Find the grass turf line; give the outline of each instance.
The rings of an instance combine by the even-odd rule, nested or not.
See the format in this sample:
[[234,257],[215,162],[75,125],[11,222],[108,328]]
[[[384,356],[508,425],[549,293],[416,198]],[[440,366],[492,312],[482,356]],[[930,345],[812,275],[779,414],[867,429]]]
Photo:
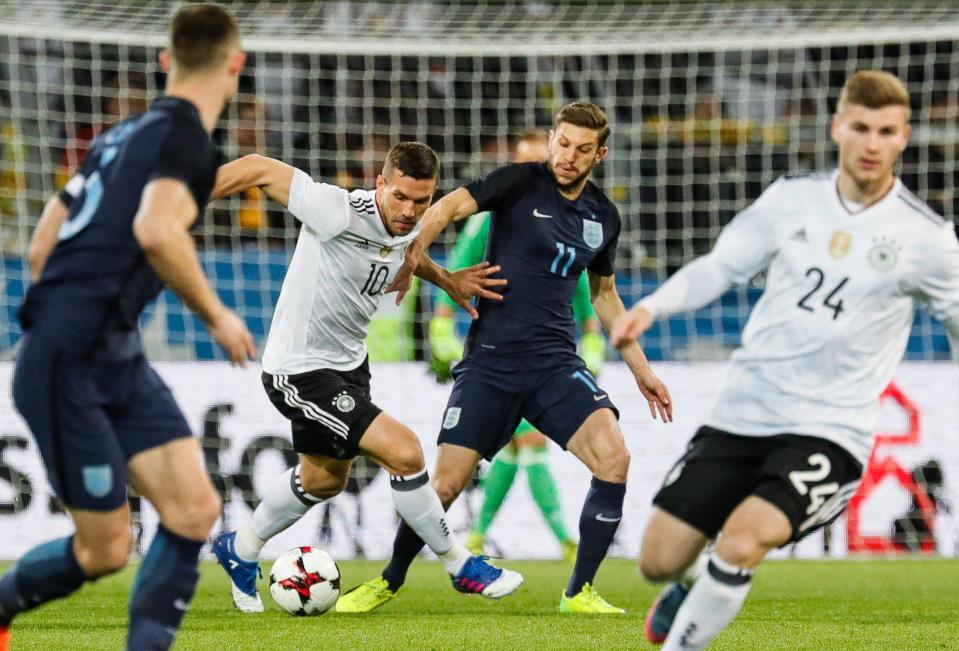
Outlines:
[[[597,579],[597,588],[611,603],[627,608],[627,616],[574,616],[558,614],[556,607],[570,568],[562,562],[506,562],[502,565],[524,572],[526,582],[517,593],[498,602],[454,593],[439,564],[417,561],[396,600],[371,614],[294,618],[277,609],[266,592],[266,581],[259,582],[268,611],[261,615],[243,615],[232,609],[226,575],[212,562],[203,563],[197,594],[174,649],[212,651],[222,649],[410,649],[503,650],[653,648],[642,638],[643,616],[659,589],[640,580],[631,561],[607,560]],[[775,561],[762,566],[741,615],[711,649],[800,649],[955,648],[959,634],[959,561],[908,558],[895,560],[837,561]],[[136,568],[88,585],[76,595],[19,617],[14,624],[12,650],[123,648],[127,598]],[[348,561],[339,563],[346,588],[377,574],[383,562]]]

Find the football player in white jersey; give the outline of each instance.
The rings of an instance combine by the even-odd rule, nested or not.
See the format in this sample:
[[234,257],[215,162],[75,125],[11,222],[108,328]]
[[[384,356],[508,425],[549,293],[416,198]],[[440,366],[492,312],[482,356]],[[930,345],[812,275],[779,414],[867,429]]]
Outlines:
[[[420,444],[414,433],[371,402],[369,366],[364,342],[369,324],[385,288],[403,262],[406,246],[418,233],[417,223],[431,203],[440,171],[437,153],[422,143],[404,142],[391,148],[374,190],[347,191],[333,185],[315,182],[307,174],[280,161],[256,155],[245,156],[220,168],[212,195],[217,198],[257,186],[304,223],[278,300],[262,360],[264,386],[274,406],[292,422],[292,441],[301,462],[275,480],[249,520],[236,531],[223,533],[214,540],[213,552],[231,578],[234,604],[243,612],[263,612],[256,585],[259,554],[266,541],[301,518],[312,507],[342,492],[353,460],[360,452],[389,471],[395,507],[403,519],[422,537],[442,561],[456,589],[496,599],[511,593],[523,582],[520,574],[491,566],[482,557],[473,556],[449,533],[442,504],[429,481]],[[500,268],[482,264],[452,274],[427,260],[416,274],[455,295],[457,301],[475,315],[469,301],[474,295],[499,300],[493,289],[506,281],[488,278]]]
[[[646,636],[670,649],[702,649],[733,620],[746,598],[753,572],[768,551],[803,537],[838,516],[856,489],[871,447],[880,393],[889,383],[905,349],[917,299],[926,303],[954,337],[959,335],[959,249],[953,224],[937,215],[906,189],[892,171],[909,138],[909,95],[900,80],[884,71],[860,71],[849,77],[841,93],[830,132],[840,152],[837,171],[781,178],[724,229],[711,253],[688,264],[616,322],[611,338],[619,345],[631,342],[658,318],[708,305],[731,287],[766,272],[765,291],[753,309],[711,415],[666,477],[644,535],[639,563],[642,574],[650,581],[675,581],[660,596],[647,617]],[[717,540],[711,553],[700,554],[710,539]]]

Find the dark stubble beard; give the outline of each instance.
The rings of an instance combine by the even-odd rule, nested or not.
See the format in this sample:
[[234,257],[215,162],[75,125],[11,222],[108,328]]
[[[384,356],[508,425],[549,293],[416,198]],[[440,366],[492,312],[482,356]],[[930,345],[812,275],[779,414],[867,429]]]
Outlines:
[[552,164],[550,164],[549,169],[550,173],[559,189],[562,191],[568,191],[574,188],[586,178],[588,177],[592,169],[592,164],[587,170],[577,177],[572,182],[566,183],[562,183],[556,175]]

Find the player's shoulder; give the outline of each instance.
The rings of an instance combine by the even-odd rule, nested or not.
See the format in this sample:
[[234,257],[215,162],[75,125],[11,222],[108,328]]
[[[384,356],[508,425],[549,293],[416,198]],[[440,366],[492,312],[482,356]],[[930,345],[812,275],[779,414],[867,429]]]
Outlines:
[[376,216],[375,197],[375,190],[359,189],[348,191],[344,190],[348,199],[351,210],[358,218],[368,218]]
[[522,163],[508,163],[494,169],[489,176],[496,176],[500,180],[508,180],[510,185],[521,186],[534,190],[540,185],[552,180],[544,162],[524,162]]
[[948,226],[950,222],[945,218],[937,213],[923,201],[904,185],[900,183],[898,189],[894,190],[896,194],[895,199],[895,205],[911,218],[916,220],[917,222],[933,229],[939,231]]
[[601,215],[614,222],[619,223],[621,219],[619,211],[617,207],[603,189],[598,186],[594,181],[590,180],[584,189],[585,192],[588,192],[592,201],[596,207],[597,216]]
[[161,97],[154,101],[145,113],[137,121],[137,135],[149,141],[158,140],[163,144],[180,150],[198,152],[206,150],[213,150],[215,146],[212,139],[201,122],[198,111],[194,105],[186,100],[173,97]]
[[750,205],[750,209],[754,211],[772,210],[779,214],[803,209],[808,203],[810,197],[820,196],[824,193],[834,192],[834,171],[810,171],[782,175],[764,189],[761,195]]
[[766,188],[764,195],[775,195],[786,196],[794,194],[804,194],[810,192],[832,192],[835,181],[835,170],[818,170],[816,171],[801,171],[782,175]]
[[805,182],[829,182],[833,177],[835,171],[823,170],[807,170],[785,174],[779,178],[786,183]]

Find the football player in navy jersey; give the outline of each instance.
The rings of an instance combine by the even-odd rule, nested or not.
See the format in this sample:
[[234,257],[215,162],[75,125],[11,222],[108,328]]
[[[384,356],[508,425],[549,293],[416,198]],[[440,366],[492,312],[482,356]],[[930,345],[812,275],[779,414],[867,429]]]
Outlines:
[[42,544],[26,553],[0,580],[0,650],[6,650],[13,616],[76,591],[84,583],[124,567],[132,544],[126,488],[129,482],[156,507],[161,523],[139,570],[130,600],[127,649],[169,649],[192,597],[198,577],[198,554],[221,508],[202,463],[199,446],[169,390],[144,359],[138,328],[139,314],[167,284],[200,316],[233,363],[242,364],[255,353],[251,335],[241,320],[221,303],[205,278],[189,231],[214,184],[219,155],[209,135],[236,87],[246,56],[240,51],[239,30],[234,17],[216,5],[196,4],[182,7],[173,19],[161,64],[168,73],[166,95],[155,101],[146,112],[123,121],[97,138],[65,192],[49,200],[30,248],[31,271],[37,279],[18,312],[24,331],[13,382],[13,401],[33,433],[52,487],[73,519],[76,534]]
[[[467,340],[465,356],[452,372],[455,382],[442,423],[437,463],[432,482],[447,508],[470,481],[480,458],[491,459],[510,439],[522,417],[584,462],[594,476],[580,519],[580,545],[572,577],[559,602],[560,611],[578,613],[623,613],[608,603],[592,588],[592,580],[612,541],[622,515],[629,457],[617,419],[618,411],[577,354],[571,302],[579,276],[587,269],[594,309],[607,330],[625,309],[615,287],[614,259],[622,222],[615,206],[589,178],[590,172],[607,154],[608,121],[602,109],[590,102],[574,102],[561,109],[554,119],[547,162],[506,165],[444,197],[426,212],[421,233],[408,249],[406,263],[388,289],[405,293],[411,272],[439,233],[452,221],[486,210],[492,212],[488,251],[490,263],[500,266],[508,284],[502,288],[503,301],[480,300]],[[411,528],[401,524],[395,540],[392,559],[381,575],[341,597],[336,609],[367,612],[391,599],[405,580],[408,567],[424,545]],[[671,421],[672,404],[666,386],[654,375],[636,342],[620,350],[653,414]]]

